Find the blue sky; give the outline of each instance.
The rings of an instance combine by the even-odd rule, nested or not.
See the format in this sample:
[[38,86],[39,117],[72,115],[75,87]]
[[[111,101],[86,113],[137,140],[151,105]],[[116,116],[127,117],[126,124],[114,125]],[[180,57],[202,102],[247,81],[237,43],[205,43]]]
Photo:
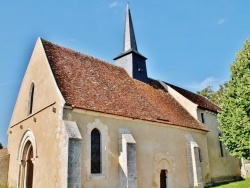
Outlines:
[[[209,85],[216,87],[230,78],[230,66],[235,58],[236,53],[241,49],[250,32],[250,24],[249,13],[250,1],[228,0],[158,0],[148,1],[131,0],[130,5],[139,52],[148,58],[147,63],[148,75],[153,78],[163,80],[195,92]],[[6,133],[17,96],[19,88],[37,38],[40,37],[53,42],[91,55],[112,63],[112,59],[118,55],[122,49],[124,22],[126,0],[66,0],[32,0],[12,1],[0,0],[0,62],[1,66],[0,73],[0,142],[7,146],[7,138]]]

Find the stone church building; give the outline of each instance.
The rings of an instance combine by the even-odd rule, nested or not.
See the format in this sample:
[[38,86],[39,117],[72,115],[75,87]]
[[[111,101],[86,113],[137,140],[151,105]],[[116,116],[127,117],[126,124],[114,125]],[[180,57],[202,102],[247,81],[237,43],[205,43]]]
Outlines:
[[124,41],[122,53],[114,58],[115,65],[103,61],[99,59],[61,46],[42,39],[38,38],[20,89],[8,131],[8,147],[0,157],[0,184],[5,183],[14,188],[123,188],[182,188],[203,187],[215,182],[232,180],[240,176],[240,164],[238,159],[229,155],[224,146],[219,140],[220,133],[217,118],[218,107],[204,97],[168,83],[150,78],[147,74],[146,57],[138,52],[129,6],[127,6],[126,13]]

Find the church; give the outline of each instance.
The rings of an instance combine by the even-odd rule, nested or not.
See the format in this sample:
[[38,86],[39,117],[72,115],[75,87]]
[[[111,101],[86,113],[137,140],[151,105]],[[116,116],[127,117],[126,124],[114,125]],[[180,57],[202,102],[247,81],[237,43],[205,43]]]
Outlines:
[[217,114],[220,108],[205,98],[201,96],[166,82],[148,77],[147,72],[146,57],[138,51],[129,5],[127,5],[125,24],[123,49],[121,53],[114,58],[114,65],[99,59],[53,43],[44,39],[38,38],[23,80],[8,129],[8,148],[0,153],[0,184],[6,184],[14,188],[137,188],[182,188],[205,187],[217,182],[233,180],[240,177],[240,161],[228,153],[223,144],[219,139],[220,135],[219,124],[217,120]]

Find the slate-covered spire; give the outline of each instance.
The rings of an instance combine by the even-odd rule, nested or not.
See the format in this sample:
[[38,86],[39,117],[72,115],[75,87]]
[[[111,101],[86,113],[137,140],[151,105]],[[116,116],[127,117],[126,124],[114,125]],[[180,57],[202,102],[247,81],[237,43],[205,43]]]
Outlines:
[[146,60],[147,58],[142,55],[138,52],[135,36],[132,20],[130,11],[129,4],[127,4],[125,21],[124,38],[123,49],[122,53],[115,58],[114,57],[115,63],[116,65],[121,67],[125,69],[128,74],[133,78],[141,81],[147,83],[148,81],[146,65]]
[[133,50],[138,51],[137,48],[136,40],[134,31],[132,19],[129,6],[129,3],[127,3],[126,13],[125,22],[124,40],[123,52],[125,52],[129,50]]

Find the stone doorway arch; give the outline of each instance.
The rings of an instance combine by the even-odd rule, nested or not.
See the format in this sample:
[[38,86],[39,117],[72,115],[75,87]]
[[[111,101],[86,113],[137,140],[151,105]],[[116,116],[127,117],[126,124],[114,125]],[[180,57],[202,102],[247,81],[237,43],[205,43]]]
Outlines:
[[37,155],[36,150],[36,145],[35,138],[32,132],[31,131],[27,131],[24,135],[22,140],[20,144],[18,157],[19,163],[19,178],[18,187],[21,188],[32,188],[33,186],[34,166],[34,162]]
[[170,155],[169,155],[168,151],[167,153],[160,153],[156,154],[155,160],[154,163],[154,174],[156,186],[158,188],[169,188],[173,187],[172,180],[173,176],[174,178],[175,166],[175,157]]

